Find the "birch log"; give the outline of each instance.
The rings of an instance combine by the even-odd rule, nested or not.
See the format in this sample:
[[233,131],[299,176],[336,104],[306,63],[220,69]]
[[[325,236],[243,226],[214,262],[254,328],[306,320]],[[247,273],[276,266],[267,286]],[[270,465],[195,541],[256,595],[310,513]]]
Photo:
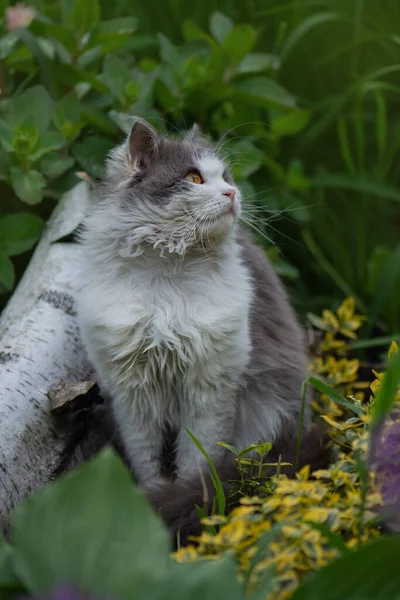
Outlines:
[[87,380],[93,374],[81,344],[76,316],[74,283],[76,279],[76,267],[79,260],[80,246],[56,241],[72,232],[81,222],[87,203],[89,191],[87,182],[82,182],[61,200],[49,221],[26,272],[0,319],[0,527],[7,528],[9,512],[20,499],[30,492],[49,482],[67,443],[68,434],[59,427],[50,414],[47,390],[60,379],[75,382]]

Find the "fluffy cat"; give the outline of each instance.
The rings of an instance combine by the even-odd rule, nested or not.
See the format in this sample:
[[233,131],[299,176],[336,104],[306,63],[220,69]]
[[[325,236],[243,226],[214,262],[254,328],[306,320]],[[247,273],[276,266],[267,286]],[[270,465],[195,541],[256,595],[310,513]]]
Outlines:
[[[294,447],[301,408],[301,387],[305,372],[305,355],[302,334],[281,283],[264,254],[240,228],[241,195],[224,160],[195,127],[181,140],[162,137],[144,120],[137,119],[126,142],[112,152],[107,162],[105,179],[94,195],[82,236],[84,260],[78,309],[83,339],[112,409],[129,463],[139,483],[170,525],[179,528],[179,517],[187,526],[195,499],[201,502],[202,485],[198,470],[208,473],[202,456],[188,435],[186,427],[196,436],[226,479],[235,474],[229,453],[216,442],[223,441],[242,448],[259,441],[272,441],[276,455]],[[305,430],[309,425],[309,410],[307,405],[304,420]]]

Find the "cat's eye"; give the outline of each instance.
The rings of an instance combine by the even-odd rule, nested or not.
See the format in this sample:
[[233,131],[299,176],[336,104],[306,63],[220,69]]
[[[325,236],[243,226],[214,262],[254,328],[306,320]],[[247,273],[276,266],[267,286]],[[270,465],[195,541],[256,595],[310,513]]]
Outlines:
[[191,171],[186,175],[185,179],[190,182],[193,183],[198,184],[202,184],[203,182],[203,180],[199,173],[196,171]]

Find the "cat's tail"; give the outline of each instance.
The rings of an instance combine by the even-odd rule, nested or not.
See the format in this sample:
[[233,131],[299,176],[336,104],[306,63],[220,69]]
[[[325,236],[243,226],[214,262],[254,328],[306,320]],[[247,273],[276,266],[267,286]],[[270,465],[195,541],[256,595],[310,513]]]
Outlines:
[[[189,481],[176,481],[166,484],[157,490],[147,494],[150,501],[156,510],[159,511],[164,522],[170,530],[175,546],[184,546],[191,542],[191,538],[200,535],[202,528],[196,505],[205,510],[209,515],[215,494],[209,471],[203,470],[195,480]],[[309,464],[311,473],[316,470],[327,467],[330,461],[331,453],[329,446],[329,439],[323,424],[313,427],[304,436],[302,441],[298,469]],[[281,461],[292,463],[291,467],[281,467],[281,473],[285,473],[289,477],[294,477],[296,470],[296,444],[294,440],[293,443],[277,446],[268,456],[268,462],[277,462],[280,456]],[[221,481],[227,500],[227,511],[231,510],[238,501],[229,502],[229,492],[233,481],[237,481],[239,477],[237,466],[232,455],[231,461],[227,460],[224,465],[217,467],[217,471]]]

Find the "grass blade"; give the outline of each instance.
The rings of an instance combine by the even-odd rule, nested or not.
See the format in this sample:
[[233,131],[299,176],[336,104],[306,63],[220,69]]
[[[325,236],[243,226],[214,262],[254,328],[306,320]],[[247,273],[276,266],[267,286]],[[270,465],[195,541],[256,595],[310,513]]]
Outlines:
[[326,395],[337,404],[359,416],[363,414],[362,410],[360,409],[333,388],[329,386],[319,379],[315,377],[308,377],[307,382],[320,392]]
[[219,514],[225,514],[226,502],[226,498],[224,489],[220,478],[215,467],[215,466],[210,457],[201,444],[191,431],[186,428],[184,428],[196,446],[205,458],[209,464],[212,474],[212,482],[215,489],[218,506],[218,510]]

